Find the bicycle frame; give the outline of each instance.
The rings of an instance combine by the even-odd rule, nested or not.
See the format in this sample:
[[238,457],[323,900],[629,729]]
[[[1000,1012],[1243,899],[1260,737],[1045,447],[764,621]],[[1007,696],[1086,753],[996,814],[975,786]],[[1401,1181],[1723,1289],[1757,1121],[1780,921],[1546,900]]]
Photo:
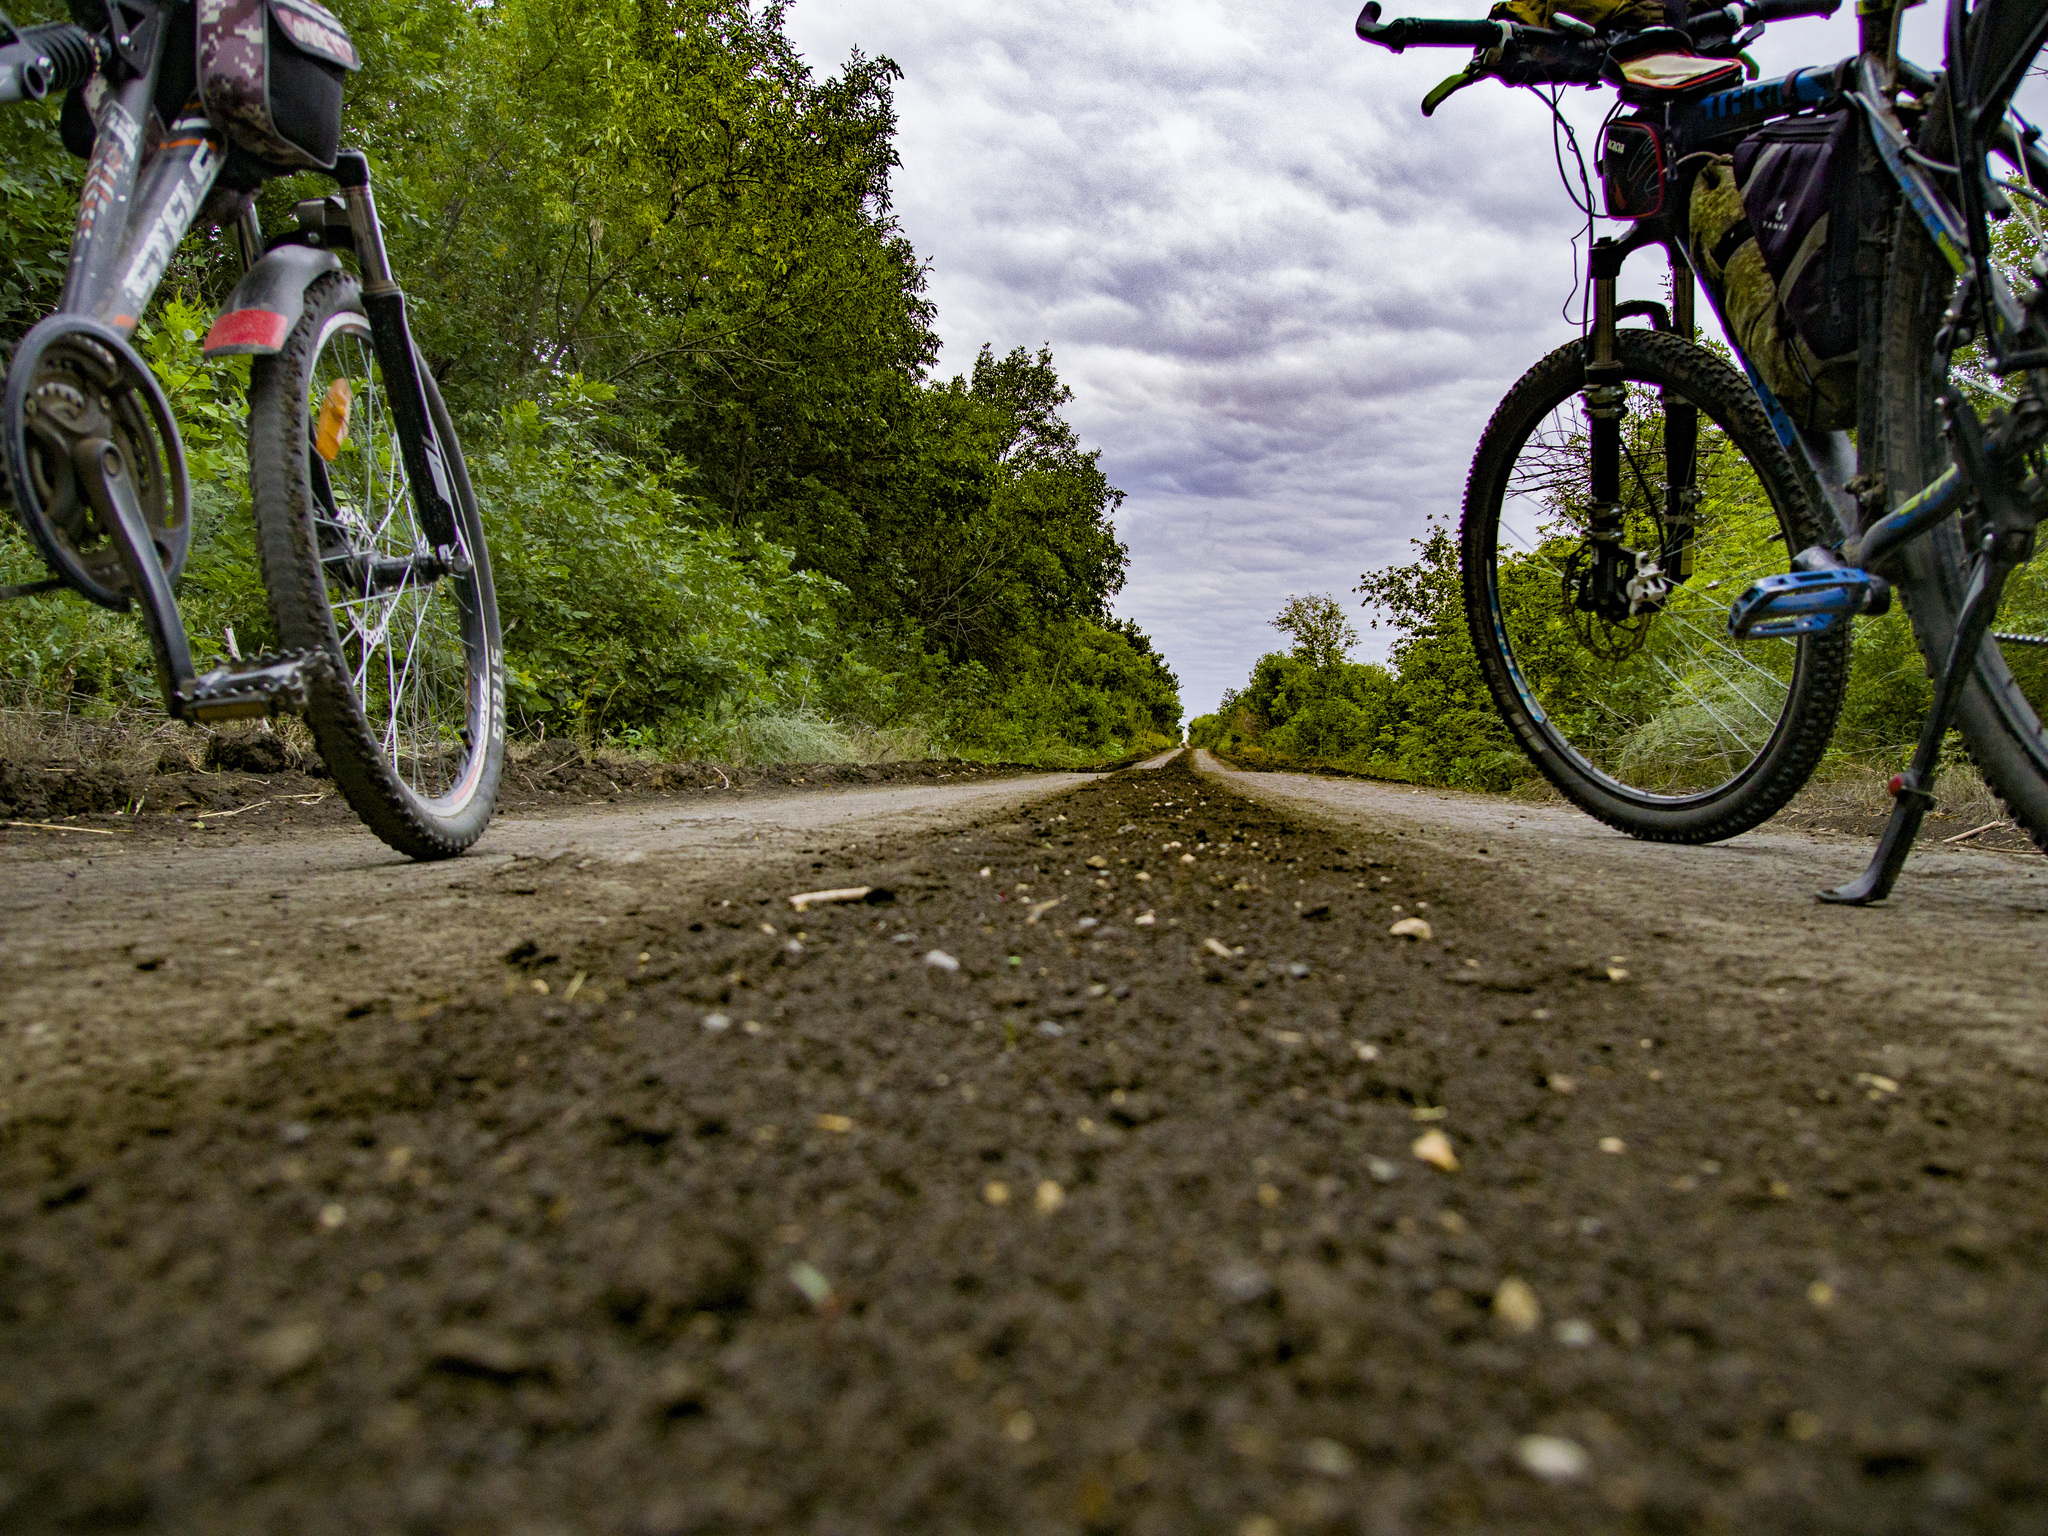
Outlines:
[[[1858,277],[1863,286],[1859,343],[1859,440],[1875,441],[1875,387],[1880,371],[1882,262],[1862,256],[1882,252],[1894,207],[1908,208],[1960,280],[1939,346],[1939,367],[1972,334],[1984,338],[1988,368],[2001,377],[2048,366],[2048,329],[2036,303],[2021,304],[1990,260],[1989,213],[2003,195],[1982,171],[1987,151],[1998,147],[2021,166],[2029,181],[2048,185],[2048,155],[1997,113],[1987,134],[1981,101],[2004,101],[2010,78],[1980,93],[1968,78],[1950,101],[1959,166],[1938,167],[1916,151],[1893,103],[1899,83],[1931,96],[1937,80],[1891,56],[1892,9],[1863,13],[1859,55],[1828,70],[1810,69],[1662,107],[1661,123],[1674,164],[1699,151],[1723,148],[1768,121],[1837,102],[1857,111],[1861,125]],[[1927,810],[1941,745],[2010,572],[2030,557],[2041,511],[2019,487],[2023,453],[2048,437],[2048,405],[2032,390],[1988,425],[1956,387],[1942,394],[1956,462],[1905,504],[1889,510],[1876,466],[1866,463],[1857,479],[1848,435],[1800,431],[1740,347],[1724,312],[1722,326],[1785,448],[1807,466],[1842,530],[1835,548],[1801,552],[1798,571],[1842,570],[1838,583],[1879,612],[1889,593],[1870,572],[1977,498],[1989,514],[1958,623],[1912,763],[1893,783],[1894,813],[1865,876],[1823,898],[1861,905],[1888,895]],[[1613,328],[1629,312],[1646,312],[1691,339],[1693,275],[1687,254],[1686,188],[1673,204],[1620,238],[1595,241],[1587,267],[1593,303],[1587,392],[1592,543],[1608,554],[1603,586],[1653,598],[1690,574],[1683,544],[1690,532],[1689,487],[1679,485],[1679,465],[1690,461],[1697,412],[1667,405],[1667,455],[1672,459],[1664,544],[1648,573],[1620,559],[1620,432]],[[1626,257],[1652,244],[1664,247],[1670,263],[1675,305],[1616,305],[1617,279]],[[2048,8],[2037,7],[2024,32],[2004,44],[2028,58],[2048,35]],[[1964,0],[1949,0],[1949,54],[1963,53]],[[1937,173],[1953,178],[1961,207],[1938,184]],[[1656,114],[1656,103],[1637,97],[1639,114]]]
[[[152,144],[150,121],[172,26],[195,24],[186,0],[123,0],[125,31],[98,39],[99,70],[85,84],[96,127],[58,308],[25,336],[9,366],[1,424],[16,508],[56,578],[0,593],[15,597],[67,585],[100,605],[122,611],[139,602],[169,714],[200,722],[300,711],[321,658],[300,652],[198,674],[173,589],[190,541],[189,488],[177,426],[159,384],[128,342],[186,234],[207,204],[231,152],[223,133],[192,102]],[[454,487],[427,406],[401,291],[390,270],[364,156],[344,150],[331,171],[344,195],[300,204],[297,230],[266,244],[249,195],[242,195],[234,226],[245,275],[203,344],[206,356],[277,353],[298,320],[308,282],[340,266],[330,246],[356,252],[376,355],[392,401],[415,505],[435,549],[409,563],[406,577],[430,580],[466,568],[456,530]],[[116,554],[122,582],[94,573],[40,506],[28,448],[32,431],[48,465],[52,453],[69,459],[68,477]],[[102,393],[96,413],[84,390],[68,424],[30,395],[40,365],[55,352],[84,369]],[[108,419],[137,400],[122,422],[144,462],[131,463]],[[160,513],[153,527],[144,500],[154,500]]]
[[[1763,123],[1815,106],[1854,109],[1861,129],[1855,174],[1859,299],[1857,440],[1866,450],[1878,440],[1885,257],[1898,207],[1910,209],[1959,280],[1933,349],[1954,463],[1904,504],[1891,508],[1880,465],[1867,450],[1857,465],[1846,433],[1801,432],[1746,356],[1725,311],[1722,326],[1780,440],[1834,516],[1842,538],[1797,554],[1792,573],[1758,583],[1730,612],[1736,635],[1814,633],[1888,604],[1885,562],[1967,505],[1981,509],[1968,585],[1911,766],[1893,780],[1894,811],[1866,874],[1823,899],[1860,905],[1886,896],[1934,799],[1929,791],[1940,750],[2011,571],[2030,558],[2048,499],[2027,476],[2026,458],[2048,439],[2048,266],[2036,266],[2037,291],[2022,303],[1991,262],[1990,215],[2010,210],[1984,163],[1994,149],[2016,164],[2031,185],[2048,185],[2048,154],[2007,120],[2011,93],[2048,36],[2048,4],[2036,0],[1946,0],[1945,53],[1950,72],[1943,91],[1957,164],[1940,165],[1916,148],[1896,106],[1902,85],[1926,108],[1943,82],[1896,57],[1897,17],[1909,0],[1858,0],[1858,54],[1828,69],[1806,68],[1772,81],[1693,96],[1631,84],[1622,63],[1655,51],[1730,58],[1768,21],[1835,9],[1809,0],[1743,0],[1676,25],[1620,36],[1561,20],[1554,30],[1501,22],[1381,21],[1375,0],[1357,21],[1359,36],[1398,52],[1411,45],[1476,47],[1467,70],[1429,93],[1425,115],[1462,84],[1491,75],[1511,84],[1608,82],[1663,134],[1658,176],[1665,198],[1625,236],[1594,241],[1586,275],[1593,300],[1584,399],[1588,421],[1592,576],[1574,599],[1585,606],[1633,613],[1688,578],[1693,487],[1687,482],[1698,412],[1685,402],[1665,400],[1669,483],[1661,545],[1628,561],[1622,544],[1620,422],[1625,398],[1614,344],[1617,321],[1637,313],[1692,340],[1694,295],[1688,251],[1690,180],[1667,172],[1699,151],[1722,153]],[[2030,374],[2012,407],[1985,419],[1946,375],[1955,350],[1980,337],[1994,375]],[[1671,265],[1674,305],[1616,303],[1617,278],[1628,255],[1662,245]]]

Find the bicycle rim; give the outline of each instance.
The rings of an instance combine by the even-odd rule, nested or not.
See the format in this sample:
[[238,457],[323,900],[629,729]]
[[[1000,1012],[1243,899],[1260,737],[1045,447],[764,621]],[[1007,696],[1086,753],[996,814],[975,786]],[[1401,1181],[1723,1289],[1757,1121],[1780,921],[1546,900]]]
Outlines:
[[357,699],[371,742],[383,766],[431,814],[455,814],[476,795],[486,771],[490,675],[482,577],[465,519],[457,518],[456,537],[468,569],[438,576],[418,574],[420,562],[433,556],[433,545],[416,521],[406,468],[364,316],[343,310],[324,321],[313,345],[305,408],[314,529],[342,679]]
[[[1839,705],[1844,653],[1838,640],[1733,641],[1726,624],[1729,605],[1753,580],[1788,569],[1790,554],[1813,537],[1812,518],[1784,455],[1741,380],[1709,353],[1672,337],[1626,330],[1618,340],[1628,387],[1622,430],[1621,558],[1640,575],[1645,556],[1670,584],[1660,596],[1602,605],[1590,577],[1602,555],[1593,534],[1582,350],[1566,347],[1530,372],[1502,404],[1475,459],[1464,534],[1468,614],[1494,693],[1533,761],[1559,789],[1603,820],[1641,836],[1703,842],[1735,834],[1771,815],[1801,784],[1822,751]],[[1677,538],[1671,488],[1693,488],[1691,538]],[[1692,452],[1672,413],[1697,411]]]

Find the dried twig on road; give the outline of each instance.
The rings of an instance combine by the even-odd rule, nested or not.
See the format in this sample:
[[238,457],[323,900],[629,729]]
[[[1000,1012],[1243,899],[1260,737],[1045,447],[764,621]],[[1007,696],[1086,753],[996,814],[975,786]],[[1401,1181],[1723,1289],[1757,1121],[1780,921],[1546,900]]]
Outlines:
[[325,792],[309,795],[276,797],[258,801],[231,810],[203,812],[193,820],[201,821],[211,818],[223,818],[235,816],[271,804],[289,804],[312,805],[325,798]]
[[72,826],[47,822],[37,823],[10,820],[4,823],[5,827],[22,829],[82,833],[93,835],[114,836],[111,830]]
[[1976,837],[1985,832],[2011,824],[2008,819],[2001,817],[1954,836],[1943,839],[1944,844],[1959,843]]

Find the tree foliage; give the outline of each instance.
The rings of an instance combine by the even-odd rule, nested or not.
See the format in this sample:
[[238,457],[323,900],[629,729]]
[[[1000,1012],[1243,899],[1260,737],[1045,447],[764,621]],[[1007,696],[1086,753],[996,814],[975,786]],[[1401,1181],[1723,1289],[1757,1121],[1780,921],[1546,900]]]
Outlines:
[[[913,718],[959,747],[1101,756],[1178,734],[1177,683],[1142,635],[1108,616],[1128,561],[1112,522],[1121,498],[1061,413],[1071,399],[1048,350],[984,348],[966,376],[940,381],[924,267],[893,219],[896,65],[857,53],[831,76],[812,71],[784,32],[785,4],[725,0],[338,0],[367,65],[349,84],[346,134],[369,153],[395,265],[411,296],[420,345],[460,420],[498,566],[516,711],[533,728],[701,744],[717,722],[775,710],[843,712],[866,726]],[[80,170],[55,141],[53,106],[2,113],[0,339],[13,339],[55,300]],[[234,590],[241,632],[263,623],[249,568],[237,412],[199,423],[220,549],[192,617],[204,632],[228,621],[211,594]],[[227,404],[240,386],[230,367],[200,364],[183,332],[203,328],[237,274],[224,234],[188,240],[151,324]],[[0,638],[48,676],[146,677],[146,655],[97,618],[90,664],[65,599],[40,603]],[[269,228],[329,185],[310,173],[269,183],[258,202]],[[15,538],[0,553],[21,570],[27,548]]]

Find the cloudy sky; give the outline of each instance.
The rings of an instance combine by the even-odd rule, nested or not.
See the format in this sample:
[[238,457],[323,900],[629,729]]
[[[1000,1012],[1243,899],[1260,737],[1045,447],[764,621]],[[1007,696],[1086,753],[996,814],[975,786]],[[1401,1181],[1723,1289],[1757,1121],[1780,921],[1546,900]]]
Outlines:
[[[946,374],[966,370],[980,345],[1050,347],[1076,397],[1068,414],[1127,498],[1118,524],[1133,561],[1116,610],[1151,633],[1180,677],[1188,715],[1204,713],[1282,638],[1266,623],[1290,593],[1332,591],[1347,602],[1362,571],[1403,558],[1432,515],[1455,519],[1468,457],[1493,405],[1526,367],[1577,332],[1561,315],[1575,281],[1570,239],[1582,228],[1554,169],[1548,112],[1532,95],[1486,84],[1462,92],[1426,121],[1416,107],[1427,88],[1462,65],[1463,52],[1417,49],[1398,57],[1356,41],[1352,0],[1093,0],[798,0],[789,29],[815,69],[832,72],[856,46],[902,66],[897,214],[930,269]],[[1777,25],[1757,55],[1767,71],[1829,61],[1854,49],[1847,4],[1834,18]],[[1578,91],[1566,98],[1586,152],[1612,94]],[[1389,0],[1391,14],[1483,15],[1484,0],[1437,0],[1406,9]],[[1383,657],[1388,636],[1360,615],[1360,660]],[[1627,287],[1651,294],[1657,272],[1639,256]]]

